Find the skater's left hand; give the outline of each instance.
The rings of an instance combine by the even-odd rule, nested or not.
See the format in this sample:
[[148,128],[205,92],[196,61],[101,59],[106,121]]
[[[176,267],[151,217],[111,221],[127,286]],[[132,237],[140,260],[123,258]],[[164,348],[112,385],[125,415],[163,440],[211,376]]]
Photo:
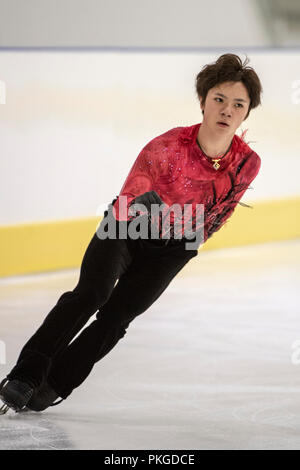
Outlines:
[[151,213],[151,205],[153,204],[157,204],[161,205],[164,204],[164,203],[156,191],[152,190],[152,191],[145,192],[144,194],[138,196],[134,199],[131,202],[129,209],[129,214],[133,215],[134,211],[134,209],[130,207],[136,204],[143,204],[147,209],[149,216]]

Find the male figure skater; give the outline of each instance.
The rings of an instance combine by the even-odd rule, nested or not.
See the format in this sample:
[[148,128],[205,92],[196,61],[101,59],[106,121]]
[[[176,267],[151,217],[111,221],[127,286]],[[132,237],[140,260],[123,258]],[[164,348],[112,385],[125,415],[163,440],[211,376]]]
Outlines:
[[[163,237],[166,231],[161,218],[155,222],[159,233],[159,239],[125,238],[119,236],[120,232],[138,218],[132,210],[135,204],[143,204],[144,211],[139,212],[142,218],[157,203],[167,206],[191,204],[193,228],[203,231],[203,243],[225,224],[250,184],[258,174],[261,163],[260,157],[244,142],[244,135],[238,137],[235,132],[252,110],[260,104],[261,84],[255,71],[234,54],[224,54],[213,63],[205,65],[196,77],[196,90],[203,116],[203,122],[189,126],[173,128],[151,140],[140,152],[117,198],[113,200],[111,207],[117,226],[117,238],[100,236],[108,211],[90,242],[84,255],[80,271],[79,281],[74,289],[63,294],[35,333],[24,346],[14,367],[0,385],[0,397],[4,403],[2,413],[11,408],[18,411],[25,409],[41,411],[66,399],[88,376],[96,362],[105,356],[125,334],[130,322],[148,309],[165,290],[172,280],[190,259],[198,255],[197,245],[192,249],[186,249],[187,237],[178,238],[178,227],[173,219],[169,239]],[[204,204],[204,223],[198,221],[196,204]],[[96,319],[74,339],[77,334],[96,311]],[[120,203],[120,196],[127,198],[125,206]]]

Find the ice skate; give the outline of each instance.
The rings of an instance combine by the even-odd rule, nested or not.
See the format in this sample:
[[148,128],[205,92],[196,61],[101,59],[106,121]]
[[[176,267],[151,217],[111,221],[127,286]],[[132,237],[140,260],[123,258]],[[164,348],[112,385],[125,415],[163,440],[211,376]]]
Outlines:
[[50,406],[54,406],[60,403],[64,399],[59,400],[58,402],[54,403],[59,396],[50,386],[46,380],[40,388],[36,389],[26,406],[26,410],[39,411],[43,411]]
[[5,414],[9,409],[13,409],[16,413],[24,409],[32,396],[35,389],[30,385],[17,379],[13,380],[4,379],[0,384],[0,398],[4,403],[0,409],[0,414]]

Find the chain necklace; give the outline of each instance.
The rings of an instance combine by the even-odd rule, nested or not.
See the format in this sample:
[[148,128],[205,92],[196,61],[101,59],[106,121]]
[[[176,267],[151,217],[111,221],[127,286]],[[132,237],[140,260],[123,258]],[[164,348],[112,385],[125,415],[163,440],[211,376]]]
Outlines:
[[232,140],[229,146],[224,154],[224,155],[219,158],[214,158],[210,157],[207,155],[206,154],[202,148],[197,137],[197,142],[202,152],[203,152],[205,156],[214,162],[213,165],[214,169],[217,170],[220,168],[220,164],[218,163],[221,159],[225,157],[225,156],[228,152],[231,146],[232,142]]

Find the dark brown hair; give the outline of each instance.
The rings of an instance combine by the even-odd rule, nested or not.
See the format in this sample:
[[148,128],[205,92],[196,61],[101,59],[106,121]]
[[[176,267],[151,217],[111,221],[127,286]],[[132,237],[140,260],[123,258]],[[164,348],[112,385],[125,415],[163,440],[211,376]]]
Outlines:
[[225,82],[242,82],[247,89],[250,100],[249,108],[246,116],[244,120],[248,117],[250,110],[255,108],[261,104],[261,100],[262,86],[258,76],[252,67],[247,66],[249,60],[247,56],[243,64],[240,57],[235,54],[228,53],[222,55],[213,63],[205,65],[196,77],[196,91],[200,102],[202,96],[202,103],[204,104],[209,90],[212,88]]

